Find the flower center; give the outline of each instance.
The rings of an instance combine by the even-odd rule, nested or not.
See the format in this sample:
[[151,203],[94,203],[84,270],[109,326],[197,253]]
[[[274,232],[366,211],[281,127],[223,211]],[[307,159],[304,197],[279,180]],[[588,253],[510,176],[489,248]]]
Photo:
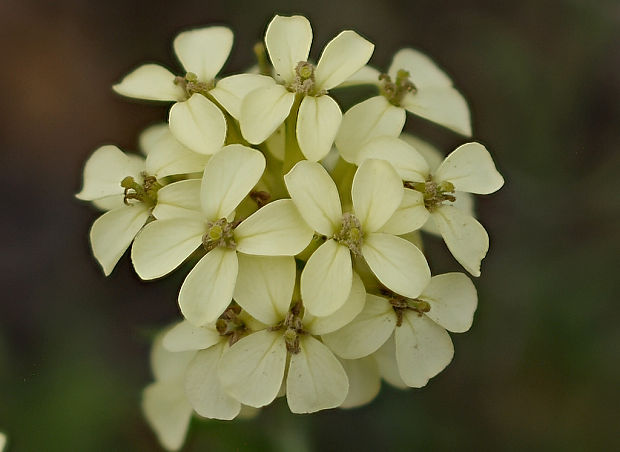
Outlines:
[[392,81],[390,76],[386,73],[380,74],[379,79],[381,81],[380,88],[381,94],[391,103],[396,106],[400,106],[403,99],[407,93],[411,93],[415,94],[417,90],[416,86],[408,79],[410,75],[408,71],[401,69],[397,72],[396,81]]
[[234,302],[218,319],[216,322],[216,329],[221,336],[229,336],[229,344],[231,346],[241,338],[248,330],[244,322],[238,317],[241,312],[241,307]]
[[303,315],[303,306],[301,301],[297,301],[290,309],[285,320],[284,319],[283,326],[285,329],[284,335],[287,351],[293,354],[296,354],[300,352],[300,346],[299,344],[301,335],[308,334],[303,329],[302,319]]
[[207,222],[207,231],[203,237],[202,243],[207,252],[219,246],[233,249],[236,247],[236,243],[234,239],[233,231],[237,224],[235,223],[229,223],[224,217],[214,222]]
[[363,233],[360,222],[355,215],[349,213],[345,213],[342,218],[341,228],[333,237],[334,240],[343,245],[348,247],[354,255],[361,256],[361,249],[363,241]]
[[150,207],[154,207],[157,201],[157,192],[163,186],[157,181],[156,177],[148,175],[144,172],[142,172],[143,182],[142,184],[137,183],[133,177],[129,176],[123,179],[120,184],[124,189],[124,196],[123,201],[125,205],[130,205],[129,200],[134,200],[145,203]]
[[187,72],[185,77],[179,76],[175,77],[174,82],[175,84],[180,86],[184,89],[186,93],[188,98],[192,96],[195,92],[206,96],[209,91],[214,88],[214,81],[207,82],[199,81],[197,75],[192,72]]
[[444,181],[438,184],[438,183],[431,181],[425,182],[405,182],[405,187],[413,189],[423,194],[424,198],[424,203],[427,210],[432,211],[436,209],[446,201],[453,202],[457,199],[454,197],[455,189],[454,185],[448,181]]
[[405,311],[411,311],[415,312],[420,316],[430,311],[430,304],[424,300],[407,298],[388,292],[385,293],[389,295],[388,299],[397,317],[397,321],[396,326],[399,327],[402,325],[403,318]]
[[295,68],[295,79],[286,87],[292,92],[305,95],[320,96],[318,95],[326,94],[326,90],[316,91],[315,78],[315,65],[305,61],[299,61]]

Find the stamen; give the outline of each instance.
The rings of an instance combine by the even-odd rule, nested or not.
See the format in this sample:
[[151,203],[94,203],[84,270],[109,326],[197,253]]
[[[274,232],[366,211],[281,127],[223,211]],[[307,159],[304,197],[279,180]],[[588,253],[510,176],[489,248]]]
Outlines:
[[334,240],[349,248],[354,255],[359,256],[362,254],[361,249],[363,242],[363,233],[360,221],[352,213],[345,213],[342,218],[342,223],[341,228],[333,237]]
[[236,248],[236,243],[234,239],[233,230],[239,223],[229,223],[224,217],[214,222],[207,222],[207,231],[202,238],[203,245],[207,252],[219,246],[232,249]]
[[415,190],[423,194],[425,207],[428,210],[432,212],[445,202],[453,202],[457,199],[454,195],[455,191],[454,185],[448,181],[444,181],[438,184],[434,181],[420,182],[414,182],[406,181],[404,184],[405,187]]
[[417,92],[417,88],[409,79],[410,75],[408,71],[401,69],[397,73],[395,82],[391,78],[386,72],[379,75],[379,80],[381,81],[380,90],[382,95],[391,103],[396,106],[400,106],[403,99],[407,93],[411,93],[415,94]]

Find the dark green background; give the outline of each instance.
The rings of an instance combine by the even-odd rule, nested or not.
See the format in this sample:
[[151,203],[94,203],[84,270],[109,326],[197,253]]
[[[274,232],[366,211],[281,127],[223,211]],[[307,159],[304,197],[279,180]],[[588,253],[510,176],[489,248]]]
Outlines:
[[[148,284],[137,281],[126,256],[107,280],[88,250],[87,231],[98,213],[72,198],[81,185],[81,168],[88,155],[101,144],[111,143],[134,150],[139,129],[165,116],[166,108],[128,102],[114,95],[109,87],[140,62],[155,61],[176,69],[170,41],[183,28],[218,22],[233,27],[237,41],[225,73],[240,71],[253,62],[251,49],[274,13],[308,15],[314,28],[313,57],[340,29],[353,28],[377,45],[371,63],[384,69],[397,49],[410,44],[428,53],[450,73],[472,107],[475,137],[489,148],[507,182],[499,193],[478,200],[478,215],[491,235],[491,248],[478,283],[480,303],[471,332],[453,336],[456,350],[454,362],[424,389],[401,392],[385,387],[371,406],[351,411],[332,410],[309,416],[291,416],[281,400],[252,421],[193,423],[185,450],[323,450],[620,450],[619,422],[620,332],[619,322],[620,184],[620,3],[616,1],[505,1],[483,0],[248,2],[187,1],[0,1],[0,87],[4,104],[0,114],[2,236],[0,327],[0,429],[9,433],[12,451],[90,451],[159,450],[139,411],[140,390],[150,379],[147,355],[151,333],[177,316],[175,296],[186,269],[165,280]],[[420,120],[409,120],[407,127],[448,150],[463,142],[458,136]],[[458,268],[439,241],[430,241],[431,267],[435,273]]]

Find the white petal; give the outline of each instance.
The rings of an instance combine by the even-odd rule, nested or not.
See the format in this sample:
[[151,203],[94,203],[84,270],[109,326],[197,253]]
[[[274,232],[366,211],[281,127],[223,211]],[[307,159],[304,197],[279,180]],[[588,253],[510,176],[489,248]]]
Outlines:
[[374,50],[374,45],[353,31],[347,30],[342,32],[328,43],[325,47],[320,58],[316,68],[315,75],[317,86],[319,90],[323,89],[328,90],[339,85],[362,68],[369,60]]
[[372,355],[376,362],[381,376],[387,383],[399,389],[406,389],[409,387],[402,381],[396,360],[395,351],[395,345],[394,334]]
[[289,193],[302,216],[311,227],[322,235],[332,236],[340,226],[342,211],[339,195],[335,184],[331,177],[321,164],[302,160],[296,164],[284,178]]
[[312,40],[312,29],[310,23],[305,17],[299,16],[284,17],[276,15],[269,24],[265,36],[265,44],[277,76],[288,82],[292,81],[294,77],[294,70],[298,62],[307,60]]
[[190,179],[184,180],[167,185],[160,189],[157,194],[157,204],[153,211],[153,216],[159,220],[178,218],[190,218],[200,220],[203,216],[200,204],[200,197],[201,179]]
[[239,273],[234,294],[235,301],[252,316],[267,325],[274,325],[285,318],[292,298],[296,274],[296,266],[294,258],[290,256],[256,256],[239,254]]
[[237,243],[237,250],[243,253],[270,256],[288,256],[298,254],[309,244],[313,236],[313,232],[299,214],[292,200],[288,199],[280,199],[267,204],[241,223],[234,231],[234,236]]
[[340,152],[343,159],[351,163],[358,164],[358,153],[363,145],[374,138],[383,136],[398,137],[402,130],[406,119],[405,109],[390,104],[383,96],[375,96],[353,106],[343,115],[343,119],[335,141],[336,146]]
[[170,130],[176,139],[193,151],[203,154],[213,154],[219,151],[223,145],[226,135],[226,122],[223,113],[216,105],[201,94],[193,94],[191,98],[184,102],[179,102],[173,105],[169,114],[169,122]]
[[451,206],[441,206],[432,213],[431,216],[439,230],[448,248],[458,262],[469,272],[474,276],[480,276],[480,265],[488,250],[489,246],[489,238],[487,233],[483,226],[476,220],[472,217],[462,212],[458,208]]
[[401,133],[400,139],[404,141],[418,151],[418,152],[426,161],[431,173],[434,173],[444,159],[444,154],[436,147],[430,143],[408,133]]
[[392,165],[382,160],[371,159],[365,161],[358,169],[353,179],[352,192],[352,198],[355,214],[362,226],[362,230],[365,234],[377,231],[387,222],[401,204],[403,196],[403,186],[402,181]]
[[166,350],[173,352],[179,352],[191,350],[200,350],[208,348],[220,342],[222,338],[216,329],[214,325],[207,325],[203,327],[197,327],[185,320],[178,323],[171,329],[167,332],[163,338],[163,345]]
[[349,385],[347,375],[339,361],[328,348],[312,336],[302,336],[300,340],[300,352],[291,356],[286,384],[287,402],[292,413],[312,413],[323,409],[334,408],[340,405],[346,397]]
[[227,77],[218,81],[216,87],[209,92],[228,112],[234,118],[238,120],[240,118],[242,102],[246,95],[255,90],[261,88],[270,87],[275,83],[271,77],[255,74],[239,74]]
[[418,298],[429,302],[431,309],[425,314],[435,322],[449,331],[458,333],[467,331],[472,324],[474,312],[477,306],[477,296],[476,289],[472,282],[465,274],[459,273],[447,273],[432,277],[430,283]]
[[404,189],[404,195],[401,204],[394,214],[382,228],[380,232],[396,235],[401,235],[421,228],[426,222],[429,216],[429,212],[425,207],[422,193],[409,189]]
[[[195,351],[172,352],[166,349],[163,345],[163,340],[170,329],[166,329],[155,337],[151,350],[150,357],[151,368],[156,381],[177,381],[184,376],[187,367],[195,355]],[[179,384],[182,388],[182,379]]]
[[305,157],[312,161],[318,161],[325,157],[331,149],[335,137],[338,131],[342,118],[342,113],[337,103],[330,96],[324,95],[319,97],[309,96],[304,97],[299,110],[296,127],[296,133],[300,148]]
[[219,367],[219,374],[221,383],[227,393],[242,403],[254,407],[259,407],[269,404],[274,400],[280,389],[284,375],[287,355],[286,346],[282,332],[273,332],[266,329],[243,338],[230,347],[221,359]]
[[193,324],[198,326],[213,322],[221,315],[231,302],[238,272],[238,261],[236,251],[231,249],[217,247],[210,251],[201,259],[187,276],[179,292],[179,305],[185,318]]
[[243,137],[253,144],[258,144],[264,141],[282,124],[289,114],[295,98],[295,94],[290,92],[283,85],[274,85],[267,88],[259,88],[249,93],[243,100],[241,105],[240,124]]
[[366,65],[352,75],[339,85],[339,87],[352,86],[368,84],[375,85],[379,85],[379,79],[380,71],[368,65]]
[[144,158],[134,155],[127,155],[115,146],[107,145],[99,148],[90,156],[85,165],[84,170],[84,177],[83,188],[76,196],[78,199],[90,201],[113,196],[122,202],[122,195],[125,190],[121,186],[121,182],[125,177],[130,176],[139,181],[143,180],[140,174],[145,168]]
[[260,151],[237,144],[233,144],[225,147],[210,159],[205,169],[202,181],[201,194],[201,202],[203,211],[208,219],[212,221],[227,217],[234,210],[260,179],[265,167],[265,159]]
[[349,388],[347,396],[345,400],[339,407],[345,409],[358,407],[371,402],[378,394],[380,390],[381,384],[380,376],[376,362],[371,356],[356,360],[340,360],[347,374],[349,383]]
[[419,154],[417,150],[404,141],[394,137],[378,137],[368,142],[359,150],[358,161],[360,163],[367,159],[379,159],[387,161],[392,165],[403,181],[425,182],[429,175],[429,168],[425,159]]
[[[472,194],[464,192],[456,192],[454,195],[456,199],[452,204],[447,201],[443,202],[447,205],[451,205],[458,209],[463,213],[475,218],[474,203],[474,197]],[[422,228],[423,231],[437,236],[441,236],[441,233],[431,215],[428,220]]]
[[457,191],[479,194],[490,194],[500,189],[504,183],[504,179],[496,169],[490,154],[482,144],[473,142],[462,145],[448,155],[436,171],[433,177],[436,182],[447,181],[452,183]]
[[153,175],[160,178],[171,175],[202,172],[210,156],[194,152],[178,141],[172,134],[167,124],[158,124],[145,130],[140,137],[140,142],[142,149],[147,153],[146,164],[146,169],[148,174]]
[[352,285],[352,263],[349,249],[333,240],[329,239],[318,248],[308,259],[301,276],[301,293],[305,308],[314,316],[327,316],[334,313],[343,306],[349,296]]
[[402,102],[402,106],[410,112],[429,120],[437,123],[447,128],[465,136],[472,136],[469,108],[464,98],[456,89],[449,87],[429,88],[421,89],[415,94],[410,93],[406,95]]
[[348,297],[344,304],[336,311],[330,315],[322,317],[318,317],[312,316],[307,310],[305,314],[303,322],[306,329],[314,335],[321,335],[330,333],[339,329],[348,324],[361,312],[364,307],[366,299],[366,293],[364,285],[361,279],[357,273],[353,272],[351,289]]
[[335,353],[339,356],[346,359],[357,359],[368,355],[374,352],[389,338],[393,331],[397,320],[391,305],[386,299],[368,293],[365,306],[361,313],[350,323],[337,331],[322,336],[325,344]]
[[219,381],[218,370],[219,363],[226,344],[224,342],[197,353],[187,369],[185,381],[185,388],[188,400],[199,415],[210,419],[231,420],[239,414],[242,405],[224,391]]
[[427,285],[430,280],[430,270],[423,254],[415,245],[405,239],[392,235],[380,233],[373,233],[366,237],[362,250],[363,255],[374,274],[389,289],[404,296],[411,298],[418,296]]
[[123,96],[140,99],[159,101],[181,101],[186,98],[186,94],[184,90],[181,86],[174,83],[175,79],[175,75],[165,68],[155,64],[146,64],[139,67],[124,77],[120,83],[113,86],[114,91]]
[[406,384],[411,387],[420,387],[425,386],[429,379],[435,376],[449,364],[452,359],[454,352],[453,345],[449,335],[445,329],[435,323],[427,317],[407,310],[403,317],[402,326],[395,329],[396,357],[401,377]]
[[175,53],[186,71],[191,72],[197,75],[199,81],[206,82],[213,80],[221,69],[228,57],[233,43],[233,34],[231,30],[225,27],[219,26],[213,26],[205,28],[187,31],[180,33],[174,40],[173,45]]
[[106,276],[110,274],[114,267],[146,222],[150,214],[148,207],[141,203],[137,203],[129,206],[123,206],[105,213],[94,222],[90,231],[90,240],[94,256],[102,267]]
[[202,237],[205,232],[205,226],[203,222],[184,218],[165,220],[157,220],[147,224],[136,238],[132,250],[131,257],[136,273],[144,280],[154,279],[163,276],[178,267],[202,242]]
[[157,382],[148,385],[144,390],[142,398],[142,409],[149,424],[156,434],[163,447],[172,451],[180,449],[184,443],[193,410],[185,394],[183,381],[180,377],[177,381]]
[[436,87],[448,87],[452,86],[452,81],[429,57],[418,51],[410,48],[406,48],[399,51],[395,54],[391,65],[388,72],[391,78],[395,80],[398,70],[405,70],[409,72],[411,81],[415,84],[417,88]]

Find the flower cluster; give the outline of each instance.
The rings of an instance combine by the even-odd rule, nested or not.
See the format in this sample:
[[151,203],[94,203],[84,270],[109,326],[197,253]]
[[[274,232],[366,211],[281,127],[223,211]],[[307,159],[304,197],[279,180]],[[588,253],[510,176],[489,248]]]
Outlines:
[[[184,319],[160,334],[153,345],[152,362],[155,381],[144,390],[143,410],[166,449],[181,447],[192,415],[225,420],[250,415],[282,395],[293,413],[310,413],[329,408],[350,408],[370,402],[379,392],[381,378],[397,388],[421,387],[448,365],[454,353],[449,333],[469,330],[478,299],[472,280],[462,272],[431,276],[419,230],[441,236],[457,261],[473,276],[478,276],[490,242],[483,226],[474,218],[472,194],[492,194],[504,183],[484,145],[474,142],[463,144],[444,158],[432,145],[402,132],[408,111],[469,138],[471,132],[468,106],[447,75],[427,57],[414,49],[399,50],[386,74],[367,65],[375,46],[353,31],[343,31],[326,45],[316,65],[309,57],[313,32],[307,18],[275,16],[267,28],[264,43],[255,47],[258,65],[246,73],[217,78],[232,48],[233,34],[228,28],[216,26],[183,32],[174,39],[174,50],[183,68],[178,75],[154,63],[138,67],[113,88],[125,97],[172,103],[167,122],[149,127],[140,136],[141,155],[125,153],[113,145],[97,149],[85,164],[83,189],[77,195],[105,212],[94,223],[89,234],[93,252],[107,276],[130,245],[134,269],[143,281],[164,277],[185,262],[190,270],[180,288],[177,300]],[[376,85],[377,95],[354,105],[343,114],[331,91],[358,84]]]

